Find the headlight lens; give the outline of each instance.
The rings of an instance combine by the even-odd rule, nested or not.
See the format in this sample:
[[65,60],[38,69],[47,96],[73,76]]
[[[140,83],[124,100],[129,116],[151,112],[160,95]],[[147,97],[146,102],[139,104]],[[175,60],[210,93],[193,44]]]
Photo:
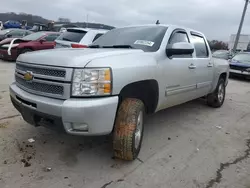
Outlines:
[[75,69],[74,71],[72,87],[72,96],[91,96],[100,95],[98,96],[106,95],[110,95],[112,86],[111,71],[109,68],[91,69],[85,68],[87,69]]

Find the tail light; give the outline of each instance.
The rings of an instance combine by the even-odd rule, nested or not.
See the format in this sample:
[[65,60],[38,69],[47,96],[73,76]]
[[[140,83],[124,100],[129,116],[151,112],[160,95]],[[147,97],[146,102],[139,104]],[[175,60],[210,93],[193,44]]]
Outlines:
[[74,48],[87,48],[88,46],[87,45],[77,44],[71,44],[71,47]]

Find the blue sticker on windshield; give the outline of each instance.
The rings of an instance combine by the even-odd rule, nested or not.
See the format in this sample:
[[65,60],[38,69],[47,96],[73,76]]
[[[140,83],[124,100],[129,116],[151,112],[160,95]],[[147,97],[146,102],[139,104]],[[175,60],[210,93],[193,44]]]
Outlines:
[[152,47],[154,44],[155,43],[151,41],[141,40],[136,40],[134,44],[143,45]]

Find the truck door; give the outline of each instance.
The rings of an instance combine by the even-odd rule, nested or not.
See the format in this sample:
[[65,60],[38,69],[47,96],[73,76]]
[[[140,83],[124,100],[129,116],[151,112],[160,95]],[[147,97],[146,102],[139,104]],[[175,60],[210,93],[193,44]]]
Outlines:
[[[170,57],[165,56],[164,60],[161,64],[164,77],[164,83],[160,85],[164,88],[165,92],[165,98],[163,104],[162,109],[168,107],[183,103],[190,100],[194,99],[196,91],[196,66],[194,63],[192,54],[187,55],[177,55]],[[171,45],[175,43],[182,42],[186,42],[190,43],[190,40],[186,31],[182,29],[178,29],[173,31],[171,35],[167,45]]]
[[194,59],[196,66],[196,72],[197,92],[197,97],[200,97],[206,95],[211,91],[212,87],[212,83],[214,75],[214,71],[213,67],[214,65],[212,60],[211,57],[208,45],[205,38],[201,35],[197,33],[193,32],[191,32],[191,41],[193,44],[195,48]]

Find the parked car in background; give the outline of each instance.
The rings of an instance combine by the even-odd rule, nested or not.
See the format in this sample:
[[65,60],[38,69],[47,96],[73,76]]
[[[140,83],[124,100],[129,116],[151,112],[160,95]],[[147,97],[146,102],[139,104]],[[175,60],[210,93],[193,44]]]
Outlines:
[[58,32],[62,32],[67,31],[67,28],[75,28],[79,27],[73,24],[69,24],[71,23],[67,24],[54,24],[53,29],[53,31]]
[[34,32],[22,29],[4,29],[6,30],[1,30],[0,33],[0,41],[1,41],[7,38],[22,38],[33,33]]
[[3,25],[4,28],[7,29],[16,28],[20,29],[22,25],[21,23],[17,21],[9,20],[10,21],[6,21]]
[[[15,74],[15,82],[10,85],[10,94],[12,103],[21,114],[24,120],[33,125],[38,126],[46,125],[51,128],[59,127],[69,134],[83,136],[113,135],[113,156],[125,160],[135,160],[139,154],[143,137],[145,114],[151,114],[170,107],[198,98],[206,96],[208,106],[220,108],[224,102],[229,73],[229,64],[226,60],[212,58],[208,42],[203,34],[197,31],[180,26],[166,25],[144,25],[121,28],[112,30],[96,40],[89,48],[76,50],[68,49],[47,50],[42,52],[35,52],[20,55],[17,60]],[[204,115],[208,112],[204,111]]]
[[16,60],[17,57],[21,54],[28,52],[36,51],[38,50],[53,49],[55,46],[55,39],[61,34],[57,32],[38,32],[29,35],[21,39],[11,39],[0,42],[0,57],[1,59],[10,60]]
[[216,51],[211,55],[215,58],[219,58],[223,59],[228,60],[232,58],[232,56],[229,51],[225,50],[218,50]]
[[0,30],[4,29],[3,28],[3,24],[1,20],[0,22]]
[[248,52],[241,52],[237,54],[230,60],[230,76],[237,76],[244,77],[248,79],[250,79],[250,53]]
[[108,30],[81,28],[68,28],[67,31],[63,32],[56,40],[56,47],[54,48],[84,48],[89,47],[87,46],[93,43],[93,42],[108,31]]

